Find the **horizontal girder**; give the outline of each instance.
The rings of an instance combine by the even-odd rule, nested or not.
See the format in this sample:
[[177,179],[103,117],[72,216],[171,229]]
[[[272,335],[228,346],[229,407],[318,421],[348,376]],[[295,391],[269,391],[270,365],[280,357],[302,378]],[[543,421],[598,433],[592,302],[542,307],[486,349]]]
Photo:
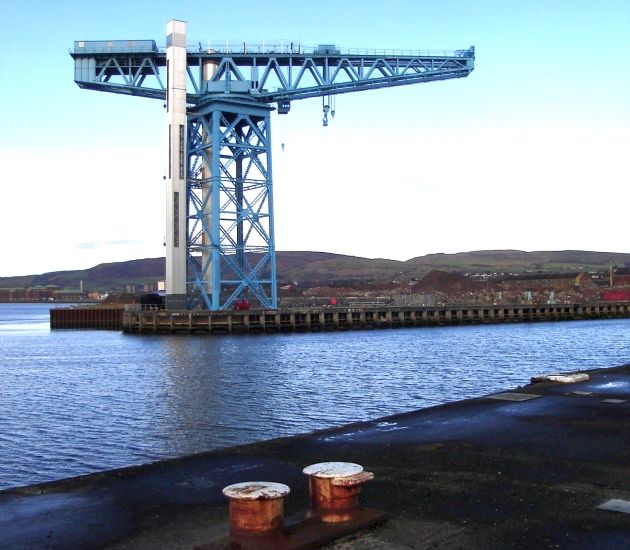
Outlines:
[[[252,53],[244,43],[240,50],[210,48],[187,51],[188,101],[189,105],[199,105],[216,98],[237,97],[260,103],[285,102],[312,97],[455,78],[466,77],[474,69],[474,48],[452,52],[426,53],[385,52],[343,53],[333,46],[321,47],[307,50],[301,47],[268,47]],[[107,47],[108,42],[77,42],[71,54],[75,61],[75,82],[83,88],[161,99],[166,99],[165,81],[160,72],[166,65],[166,54],[158,49],[153,41],[128,41],[135,46],[125,49],[123,41],[117,41],[114,46]],[[151,46],[138,49],[139,42]],[[203,79],[203,74],[211,74],[208,80]],[[209,64],[213,68],[210,73],[206,70]]]

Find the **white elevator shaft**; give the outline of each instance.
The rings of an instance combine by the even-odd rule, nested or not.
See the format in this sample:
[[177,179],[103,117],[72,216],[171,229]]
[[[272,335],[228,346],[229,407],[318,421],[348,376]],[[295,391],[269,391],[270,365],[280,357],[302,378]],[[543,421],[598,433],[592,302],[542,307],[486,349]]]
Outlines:
[[167,100],[166,104],[168,132],[169,162],[167,184],[166,203],[166,309],[187,309],[187,205],[186,182],[186,160],[187,120],[186,107],[187,67],[186,42],[187,25],[184,21],[172,20],[167,23],[167,46],[166,50],[167,70]]

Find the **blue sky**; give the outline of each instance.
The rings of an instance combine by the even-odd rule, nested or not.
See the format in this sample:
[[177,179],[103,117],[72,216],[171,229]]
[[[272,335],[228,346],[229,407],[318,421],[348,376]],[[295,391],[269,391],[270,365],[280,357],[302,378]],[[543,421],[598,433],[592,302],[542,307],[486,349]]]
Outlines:
[[153,39],[163,46],[166,22],[173,18],[187,20],[189,41],[299,41],[307,46],[330,42],[344,48],[462,49],[476,45],[476,69],[468,78],[338,96],[336,118],[327,129],[321,126],[321,100],[295,102],[288,117],[273,117],[276,242],[278,250],[316,250],[401,260],[428,253],[507,248],[530,250],[580,249],[629,252],[627,210],[630,197],[627,151],[630,140],[630,1],[369,1],[267,2],[227,1],[67,1],[61,2],[1,0],[0,25],[4,45],[0,50],[0,184],[1,276],[90,267],[97,263],[163,255],[165,124],[161,101],[81,90],[73,82],[73,63],[68,53],[74,40]]

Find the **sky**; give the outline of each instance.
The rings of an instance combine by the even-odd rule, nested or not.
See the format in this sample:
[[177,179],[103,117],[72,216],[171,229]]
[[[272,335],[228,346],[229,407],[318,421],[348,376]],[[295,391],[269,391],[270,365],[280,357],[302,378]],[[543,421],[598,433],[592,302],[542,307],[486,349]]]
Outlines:
[[334,44],[342,48],[431,49],[476,49],[475,70],[468,78],[338,95],[335,116],[327,128],[322,126],[321,98],[293,102],[289,116],[272,115],[276,250],[308,250],[402,260],[431,253],[497,249],[630,251],[628,236],[630,113],[630,4],[629,0],[573,1],[360,0],[299,2],[279,0],[268,2],[236,0],[190,1],[0,0],[0,99],[0,277],[89,267],[101,263],[164,255],[165,209],[166,124],[161,101],[78,89],[73,80],[73,62],[69,54],[75,40],[153,39],[164,47],[166,23],[171,19],[187,20],[189,42],[299,42],[304,45]]

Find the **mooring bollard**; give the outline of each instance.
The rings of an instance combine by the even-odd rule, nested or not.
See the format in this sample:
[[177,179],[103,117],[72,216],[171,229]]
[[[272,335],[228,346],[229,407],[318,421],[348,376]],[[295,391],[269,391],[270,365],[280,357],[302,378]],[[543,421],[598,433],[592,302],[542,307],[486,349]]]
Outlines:
[[314,516],[319,516],[322,521],[328,523],[338,523],[350,521],[355,517],[359,510],[358,497],[363,483],[374,478],[373,473],[363,471],[363,467],[357,464],[342,462],[325,462],[311,465],[303,469],[303,473],[309,476],[310,510],[309,515]]
[[281,535],[284,526],[283,507],[283,499],[290,492],[290,488],[286,485],[279,483],[259,481],[251,481],[234,484],[224,488],[223,493],[229,500],[230,535],[237,539],[244,537],[267,538]]
[[308,548],[317,548],[343,537],[381,524],[387,520],[388,514],[383,511],[358,506],[358,496],[361,484],[374,478],[372,473],[363,471],[362,466],[353,463],[329,462],[308,466],[302,471],[308,476],[311,502],[309,514],[303,520],[284,527],[283,499],[291,491],[287,485],[271,482],[253,481],[234,484],[224,488],[223,492],[230,502],[229,513],[230,531],[228,536],[223,536],[195,549],[200,550],[225,550],[229,549],[252,550],[302,550]]

